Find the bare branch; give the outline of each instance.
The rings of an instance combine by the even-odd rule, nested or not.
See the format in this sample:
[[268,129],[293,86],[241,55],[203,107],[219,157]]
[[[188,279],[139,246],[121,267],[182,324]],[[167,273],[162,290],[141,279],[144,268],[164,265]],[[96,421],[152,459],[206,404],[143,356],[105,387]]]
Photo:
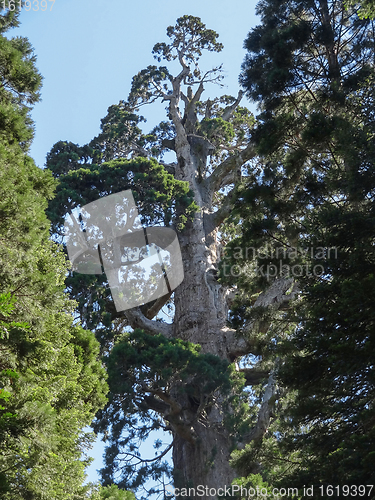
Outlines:
[[161,95],[157,96],[164,99],[166,99],[167,95],[163,90],[161,86],[160,85],[156,83],[154,79],[151,79],[150,82],[159,93]]
[[232,172],[236,172],[249,160],[253,158],[256,154],[254,145],[250,143],[246,148],[230,156],[220,164],[208,178],[204,181],[208,188],[213,192],[217,191],[220,189],[233,182]]
[[131,309],[124,312],[124,314],[128,320],[129,324],[132,328],[139,328],[144,330],[148,333],[152,335],[163,334],[166,338],[170,338],[173,336],[173,332],[172,325],[148,319],[141,311],[139,307]]
[[162,308],[168,301],[173,293],[169,293],[157,299],[154,304],[150,307],[148,309],[145,314],[145,317],[151,320],[151,319],[155,317]]
[[182,100],[185,104],[186,108],[190,103],[190,101],[186,95],[181,91],[180,94],[180,96]]
[[238,94],[238,96],[235,102],[231,105],[227,107],[224,111],[222,116],[221,117],[223,120],[228,121],[230,118],[233,112],[239,104],[244,94],[244,93],[241,89]]
[[[200,85],[204,83],[217,83],[221,86],[223,86],[224,85],[219,83],[223,78],[223,77],[220,73],[222,73],[222,65],[219,66],[208,71],[203,75],[203,77],[198,80],[194,81],[195,80],[188,81],[189,85],[195,85],[199,84]],[[216,74],[214,73],[219,73],[217,76],[212,77],[208,78],[208,75],[212,74]]]
[[202,94],[204,90],[203,81],[203,79],[200,83],[198,88],[192,100],[192,104],[194,104],[194,105],[199,101]]
[[[172,442],[161,454],[152,459],[143,459],[139,456],[126,451],[125,455],[126,457],[130,457],[138,460],[138,463],[137,463],[133,465],[138,465],[142,463],[149,463],[157,461],[164,457],[172,448],[174,443]],[[120,462],[126,460],[124,459],[119,458]]]
[[180,92],[176,93],[177,89],[179,91],[181,82],[188,76],[190,72],[190,68],[187,64],[184,58],[182,53],[178,50],[178,58],[182,68],[181,72],[173,80],[173,87],[176,96],[180,94],[178,93]]

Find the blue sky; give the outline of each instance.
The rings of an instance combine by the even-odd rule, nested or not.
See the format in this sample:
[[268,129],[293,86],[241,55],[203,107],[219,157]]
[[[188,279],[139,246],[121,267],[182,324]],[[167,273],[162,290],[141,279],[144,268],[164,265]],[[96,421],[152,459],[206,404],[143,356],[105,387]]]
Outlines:
[[[257,23],[255,12],[256,1],[234,0],[231,4],[226,0],[190,0],[186,2],[167,0],[152,1],[100,0],[56,0],[50,12],[51,1],[47,11],[23,11],[20,18],[22,26],[8,34],[28,37],[37,54],[37,66],[44,78],[41,103],[36,104],[32,114],[36,132],[31,154],[38,166],[44,167],[46,155],[56,141],[65,140],[84,145],[100,132],[100,119],[104,117],[109,106],[127,98],[132,77],[139,71],[150,64],[157,64],[150,53],[156,42],[167,41],[166,27],[174,24],[177,18],[186,14],[200,17],[207,27],[220,33],[219,41],[224,44],[224,50],[218,54],[209,53],[202,58],[201,68],[208,69],[223,63],[225,88],[209,85],[201,98],[224,94],[237,95],[239,89],[238,78],[245,53],[243,43],[247,34]],[[142,113],[148,120],[144,127],[146,131],[165,118],[164,105],[152,105],[142,108]],[[99,443],[90,454],[96,458],[89,472],[89,480],[94,481],[99,478],[94,470],[101,467],[102,447]],[[247,102],[250,109],[254,110],[254,106]]]

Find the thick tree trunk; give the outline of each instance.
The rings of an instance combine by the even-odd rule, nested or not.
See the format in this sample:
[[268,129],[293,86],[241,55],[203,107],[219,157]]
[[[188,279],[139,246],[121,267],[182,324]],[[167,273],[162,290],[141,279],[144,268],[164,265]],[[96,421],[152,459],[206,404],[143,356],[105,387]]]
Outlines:
[[[218,257],[218,245],[214,234],[207,234],[204,225],[204,212],[210,209],[203,197],[196,183],[195,155],[185,159],[183,180],[190,176],[189,181],[196,194],[196,200],[202,209],[179,235],[182,258],[184,265],[184,280],[175,291],[175,299],[174,336],[202,346],[202,353],[210,353],[228,361],[227,343],[224,338],[227,329],[227,316],[226,291],[216,280]],[[223,423],[224,416],[221,403],[223,398],[217,393],[215,404],[204,412],[204,416],[196,414],[199,405],[186,396],[176,395],[179,403],[184,410],[183,418],[191,427],[192,440],[184,439],[176,432],[174,436],[173,457],[175,476],[175,488],[202,488],[199,493],[204,489],[205,494],[198,497],[209,500],[217,497],[210,494],[219,488],[229,486],[235,477],[235,472],[229,465],[230,454],[233,448],[229,433]]]
[[175,292],[175,304],[174,335],[184,340],[200,344],[204,353],[211,353],[224,358],[226,354],[223,348],[221,336],[226,327],[227,317],[227,309],[225,295],[225,290],[216,280],[217,262],[217,246],[213,243],[208,247],[205,242],[206,238],[201,216],[197,216],[195,221],[179,235],[179,239],[184,267],[184,280]]
[[[201,498],[205,500],[218,498],[214,493],[220,488],[230,487],[232,482],[235,477],[235,471],[229,466],[230,451],[231,451],[229,439],[226,433],[218,429],[214,422],[215,418],[209,418],[205,425],[199,424],[194,426],[197,437],[196,442],[192,444],[178,436],[175,437],[173,452],[174,474],[174,480],[175,488],[179,488],[181,494],[181,488],[192,488],[189,496],[189,490],[187,495],[178,495],[182,498]],[[205,494],[201,496],[202,488]],[[216,416],[221,419],[220,415]]]
[[[195,230],[193,226],[182,235],[180,241],[184,264],[185,279],[175,292],[175,305],[174,336],[201,345],[203,353],[211,353],[223,359],[227,359],[223,334],[226,330],[227,309],[225,299],[225,291],[217,282],[213,272],[213,246],[207,249],[200,231]],[[196,414],[199,405],[185,396],[177,395],[179,404],[184,408],[183,417],[185,421],[191,423],[191,440],[184,439],[177,433],[174,437],[173,458],[175,473],[175,487],[180,488],[205,488],[204,492],[230,485],[236,474],[229,464],[230,454],[233,446],[228,431],[223,424],[224,415],[221,406],[222,397],[216,393],[216,403],[204,412],[204,416]],[[202,499],[214,499],[216,495],[205,494]]]

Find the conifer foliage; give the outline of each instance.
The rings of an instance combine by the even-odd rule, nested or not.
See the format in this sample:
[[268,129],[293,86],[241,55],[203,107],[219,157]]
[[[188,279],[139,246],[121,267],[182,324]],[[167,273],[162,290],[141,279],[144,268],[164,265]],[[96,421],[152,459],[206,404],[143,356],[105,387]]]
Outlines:
[[[243,247],[251,245],[262,251],[262,262],[278,269],[277,277],[289,272],[292,265],[296,271],[292,276],[299,288],[299,299],[290,313],[282,318],[278,345],[274,348],[280,357],[279,379],[280,391],[289,394],[279,411],[279,416],[262,445],[237,456],[245,475],[251,470],[251,463],[258,461],[267,480],[286,486],[315,485],[315,494],[328,499],[330,492],[317,490],[319,485],[353,485],[352,494],[359,485],[374,484],[375,431],[374,310],[374,212],[375,208],[374,145],[374,69],[375,46],[373,21],[359,18],[356,6],[347,8],[345,2],[324,0],[316,1],[264,0],[257,5],[262,23],[251,31],[245,43],[248,52],[242,70],[241,81],[249,97],[258,102],[261,110],[258,126],[253,136],[260,158],[260,166],[238,196],[236,216],[244,221],[239,238],[231,245]],[[242,289],[259,286],[259,278],[251,283],[243,277]],[[238,307],[236,321],[246,318],[246,309]],[[276,249],[285,251],[277,256]]]
[[64,282],[67,269],[65,256],[59,247],[50,241],[49,232],[50,224],[45,213],[48,201],[52,197],[55,183],[51,174],[36,167],[28,152],[33,135],[33,126],[29,114],[31,105],[38,101],[42,78],[35,66],[35,57],[30,43],[24,38],[8,38],[8,30],[18,25],[18,9],[2,11],[0,15],[0,310],[0,497],[5,500],[67,500],[73,498],[87,498],[88,487],[82,485],[86,460],[81,457],[92,440],[91,433],[82,431],[90,423],[97,410],[104,405],[107,389],[105,373],[99,359],[99,345],[94,336],[73,321],[73,305],[64,292]]

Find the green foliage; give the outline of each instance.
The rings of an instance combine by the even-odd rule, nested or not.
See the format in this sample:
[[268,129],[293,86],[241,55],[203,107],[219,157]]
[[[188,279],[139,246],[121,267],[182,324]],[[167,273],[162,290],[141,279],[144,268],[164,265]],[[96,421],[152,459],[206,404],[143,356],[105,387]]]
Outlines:
[[134,107],[147,103],[155,101],[154,94],[154,86],[150,83],[152,81],[167,93],[168,91],[168,87],[167,82],[172,78],[167,68],[163,66],[158,67],[150,64],[146,69],[140,71],[138,74],[133,77],[132,81],[131,92],[129,96],[129,104]]
[[[142,392],[142,387],[151,385],[155,388],[170,390],[170,386],[174,378],[178,379],[180,390],[186,391],[192,395],[196,392],[196,397],[200,398],[199,394],[211,394],[220,386],[226,393],[232,388],[229,379],[230,372],[228,363],[211,354],[200,354],[201,347],[176,338],[167,339],[162,335],[151,336],[140,330],[136,330],[114,346],[108,360],[108,373],[112,391],[117,394],[129,394],[129,409],[133,407],[134,403]],[[184,383],[189,379],[189,387]],[[144,367],[141,371],[138,367]]]
[[[262,161],[250,171],[246,188],[241,188],[232,221],[243,220],[241,234],[230,246],[228,261],[248,268],[237,283],[246,298],[246,292],[256,293],[277,277],[288,277],[285,266],[299,266],[298,273],[290,276],[299,282],[300,300],[279,319],[279,325],[288,325],[283,334],[275,338],[273,351],[283,360],[279,373],[280,390],[290,390],[292,396],[280,403],[278,418],[260,447],[253,445],[235,458],[243,468],[258,463],[264,477],[272,484],[302,488],[306,484],[371,484],[375,478],[370,464],[374,453],[374,395],[373,290],[374,260],[373,237],[374,188],[373,65],[372,22],[360,20],[352,9],[344,11],[342,2],[294,2],[269,0],[258,5],[263,24],[251,32],[246,42],[249,53],[243,66],[241,80],[252,99],[261,99],[262,114],[254,136]],[[238,323],[247,318],[251,299],[237,304],[233,319]],[[256,271],[261,265],[278,267],[277,274],[260,275]],[[256,250],[255,255],[245,256],[248,247]],[[337,49],[336,61],[329,56]]]
[[[138,157],[131,160],[119,159],[100,164],[87,164],[83,166],[76,163],[68,163],[73,167],[66,174],[60,177],[55,197],[50,203],[48,213],[53,225],[53,232],[55,236],[63,234],[64,216],[75,208],[82,206],[103,196],[131,188],[143,224],[173,226],[181,229],[197,210],[188,183],[176,180],[157,160]],[[77,273],[71,273],[65,283],[72,296],[78,303],[78,310],[82,324],[89,329],[95,329],[104,349],[112,342],[116,327],[113,323],[118,315],[114,307],[105,275],[84,275]],[[62,148],[58,148],[48,156],[47,166],[53,170],[67,160],[67,156]]]
[[[194,213],[196,206],[193,201],[191,192],[187,183],[176,179],[166,171],[164,167],[155,160],[139,157],[132,160],[121,159],[115,160],[98,165],[94,164],[89,164],[77,170],[73,169],[61,178],[54,198],[50,204],[49,213],[52,222],[62,224],[64,216],[76,207],[82,206],[103,196],[124,190],[131,189],[143,223],[148,225],[163,224],[167,226],[173,224],[180,227],[186,219]],[[61,153],[57,152],[57,157]]]
[[99,346],[92,334],[77,326],[72,328],[72,320],[64,313],[50,312],[43,329],[11,320],[14,314],[22,316],[22,312],[9,294],[2,294],[1,315],[10,317],[0,322],[7,333],[7,338],[1,341],[0,370],[0,439],[1,446],[0,465],[2,499],[7,500],[29,498],[29,494],[38,499],[67,499],[74,493],[83,492],[84,467],[89,462],[80,460],[82,452],[92,441],[90,434],[82,432],[82,428],[90,423],[97,409],[103,406],[106,392],[105,373],[98,360]]
[[136,500],[134,493],[124,490],[119,489],[117,485],[113,484],[107,486],[102,486],[98,485],[91,493],[88,500]]
[[[198,208],[188,183],[176,180],[175,175],[185,179],[180,163],[163,164],[156,161],[167,150],[176,152],[177,122],[172,120],[172,112],[148,134],[143,134],[139,127],[143,118],[137,114],[139,106],[161,99],[166,102],[174,95],[176,85],[199,85],[195,98],[191,87],[179,96],[186,107],[180,122],[191,148],[191,156],[197,164],[197,180],[200,184],[225,159],[245,148],[254,123],[254,116],[245,107],[238,107],[241,97],[224,96],[203,102],[199,100],[206,82],[217,83],[221,80],[220,67],[202,74],[197,64],[203,50],[219,52],[222,47],[215,32],[207,29],[200,19],[192,16],[182,16],[167,32],[169,43],[156,44],[153,53],[158,62],[178,60],[184,70],[175,78],[167,67],[151,65],[134,76],[128,100],[110,107],[101,125],[101,133],[83,148],[67,142],[57,143],[47,157],[47,167],[58,181],[56,196],[49,205],[48,213],[53,225],[53,238],[61,242],[64,217],[71,211],[101,197],[127,189],[132,190],[143,224],[169,226],[180,232],[191,230],[191,223]],[[201,354],[197,346],[157,335],[152,337],[141,332],[123,334],[132,322],[124,312],[115,310],[105,275],[86,275],[70,273],[65,283],[70,294],[77,302],[77,315],[85,327],[95,332],[106,358],[110,380],[110,401],[104,410],[98,413],[95,430],[103,432],[107,443],[106,466],[101,473],[106,485],[117,481],[121,487],[139,488],[149,476],[158,481],[164,473],[170,476],[170,467],[162,460],[169,449],[157,452],[155,459],[143,460],[138,445],[155,429],[173,430],[191,442],[197,415],[204,417],[221,398],[234,404],[234,411],[227,415],[226,423],[234,442],[254,420],[254,414],[249,414],[247,403],[248,395],[242,392],[244,381],[234,369],[217,357]],[[154,317],[157,303],[143,305],[140,311],[148,318]],[[220,205],[221,194],[213,193],[212,212]],[[166,305],[173,314],[172,298]],[[154,447],[159,450],[163,443],[157,442]],[[187,402],[182,407],[179,400]]]
[[50,172],[38,169],[27,153],[33,131],[27,105],[38,100],[41,78],[35,67],[35,58],[27,40],[22,38],[8,39],[2,34],[9,28],[18,25],[17,14],[9,11],[0,17],[1,32],[0,41],[0,120],[1,124],[0,143],[0,473],[1,498],[5,500],[67,500],[73,497],[84,498],[87,488],[82,486],[87,459],[82,460],[82,452],[88,449],[93,439],[90,433],[81,430],[90,423],[97,410],[104,405],[107,388],[104,370],[99,360],[99,345],[92,333],[84,330],[73,322],[73,305],[64,293],[64,281],[67,270],[66,261],[61,248],[49,240],[49,223],[44,212],[56,186]]
[[[173,60],[179,57],[179,53],[183,53],[187,61],[196,63],[199,58],[202,54],[202,50],[220,52],[224,46],[217,41],[218,35],[214,30],[208,30],[200,18],[188,15],[185,15],[177,19],[176,25],[167,27],[167,36],[173,41],[169,45],[164,43],[159,43],[154,46],[153,51],[154,57],[159,61],[163,58],[169,61]],[[200,77],[200,73],[193,75],[197,78]]]
[[[157,43],[153,49],[154,58],[160,63],[163,58],[167,61],[172,61],[178,59],[187,69],[190,64],[194,65],[194,69],[191,72],[190,69],[184,77],[184,84],[192,84],[203,77],[200,70],[198,62],[203,50],[218,52],[222,51],[223,45],[217,41],[218,35],[215,31],[207,29],[204,23],[197,17],[186,15],[177,19],[176,25],[167,27],[167,36],[171,39],[171,43]],[[174,92],[171,86],[172,76],[167,67],[150,65],[133,77],[131,89],[129,96],[129,102],[131,106],[135,107],[156,101],[162,94],[167,95]],[[214,81],[220,81],[222,77],[219,75]],[[213,70],[206,75],[218,70]]]
[[346,3],[347,8],[354,7],[360,7],[358,14],[361,19],[368,18],[373,19],[375,16],[375,4],[374,0],[347,0]]
[[52,147],[51,151],[47,154],[46,163],[54,178],[58,178],[67,174],[73,170],[78,170],[88,163],[91,163],[93,154],[93,150],[88,146],[79,147],[79,146],[70,142],[60,141]]
[[[296,105],[300,100],[296,90],[308,95],[308,88],[319,88],[320,97],[329,100],[335,99],[335,93],[338,89],[334,82],[338,83],[338,77],[343,86],[352,85],[357,76],[370,69],[369,51],[371,46],[372,35],[371,26],[368,21],[360,21],[351,8],[345,11],[342,0],[334,4],[328,0],[321,5],[315,1],[308,3],[304,2],[270,1],[259,3],[258,11],[263,23],[250,32],[245,42],[245,47],[248,51],[243,64],[240,79],[250,98],[256,101],[262,101],[262,108],[266,107],[268,117],[273,107],[278,105],[282,96],[289,90],[293,91]],[[337,47],[340,39],[340,26],[345,26],[345,34],[346,46]],[[340,50],[340,62],[334,57],[333,50]],[[325,8],[329,14],[322,17],[321,13]],[[304,86],[309,73],[309,87]],[[326,57],[330,52],[333,56]]]
[[221,161],[225,159],[228,153],[233,154],[239,147],[248,145],[249,138],[254,127],[255,121],[253,114],[246,107],[237,106],[232,112],[232,118],[229,120],[223,118],[230,108],[236,101],[235,97],[228,95],[222,95],[220,97],[197,103],[198,116],[202,119],[196,124],[196,134],[203,137],[208,140],[213,149],[210,156],[210,167],[213,168]]
[[122,159],[127,158],[129,153],[137,147],[140,155],[142,152],[144,157],[143,148],[146,142],[141,130],[138,126],[139,123],[146,120],[141,116],[137,116],[126,101],[120,101],[118,105],[113,105],[108,108],[108,112],[105,118],[101,120],[101,133],[89,143],[94,151],[93,159],[94,163],[99,163],[116,159]]
[[241,495],[241,490],[233,497],[239,500],[246,500],[249,498],[256,498],[257,496],[261,496],[273,499],[280,498],[272,494],[272,488],[267,484],[269,483],[264,482],[260,474],[250,474],[248,477],[244,478],[237,479],[231,484],[240,486],[240,487],[245,495]]
[[35,66],[36,58],[33,53],[33,49],[26,38],[18,37],[9,39],[2,35],[7,29],[1,29],[0,44],[0,61],[2,85],[0,95],[1,100],[6,99],[11,99],[20,104],[32,104],[39,100],[40,95],[39,90],[41,86],[42,77],[36,70]]
[[[167,408],[172,407],[172,415],[166,418],[176,424],[180,417],[176,416],[176,422],[173,418],[173,408],[178,410],[177,396],[182,395],[199,408],[201,413],[208,411],[218,393],[232,395],[237,399],[243,386],[243,381],[241,377],[228,362],[213,355],[200,353],[201,347],[175,338],[168,339],[161,335],[150,335],[140,330],[125,334],[119,339],[106,359],[110,389],[109,402],[104,410],[99,411],[94,430],[105,433],[108,444],[105,457],[106,466],[102,471],[104,484],[110,484],[116,476],[119,486],[125,488],[137,488],[149,475],[158,478],[164,473],[170,473],[167,463],[162,463],[158,466],[144,462],[138,471],[132,465],[133,458],[143,462],[135,444],[138,439],[145,440],[153,429],[166,429],[159,415]],[[115,458],[121,450],[124,464],[118,467]],[[239,425],[239,414],[236,423],[233,415],[230,423],[233,427],[233,434]],[[112,423],[108,433],[108,422]],[[122,477],[118,481],[119,471]]]
[[106,500],[135,500],[135,495],[132,493],[128,491],[121,490],[115,485],[110,485],[112,486],[102,487],[100,492],[101,496],[101,499]]

